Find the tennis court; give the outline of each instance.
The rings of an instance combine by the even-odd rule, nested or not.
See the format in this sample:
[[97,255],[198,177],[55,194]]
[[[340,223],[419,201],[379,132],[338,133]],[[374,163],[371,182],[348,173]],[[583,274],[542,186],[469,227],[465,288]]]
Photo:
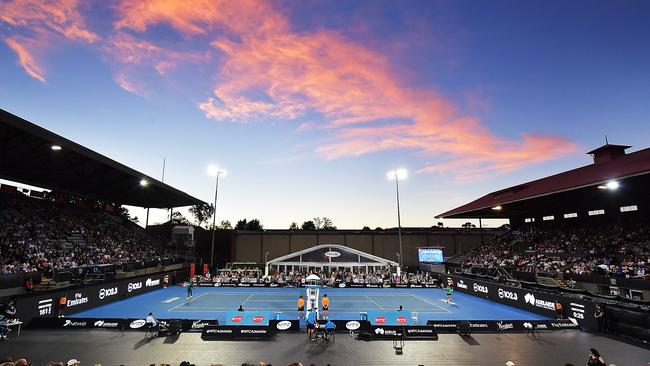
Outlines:
[[[247,310],[282,312],[285,319],[297,319],[296,301],[299,296],[305,296],[305,290],[298,288],[195,288],[193,300],[186,301],[186,288],[179,286],[165,288],[71,315],[69,317],[109,318],[140,318],[152,311],[158,319],[216,319],[224,322],[227,310],[235,310],[241,305]],[[320,296],[327,294],[331,301],[329,314],[332,319],[359,319],[359,313],[374,310],[397,310],[401,304],[405,312],[417,312],[421,322],[431,319],[446,320],[532,320],[545,318],[536,314],[458,292],[454,293],[454,304],[449,304],[444,301],[445,295],[443,289],[406,289],[384,288],[375,289],[325,288],[320,290]]]

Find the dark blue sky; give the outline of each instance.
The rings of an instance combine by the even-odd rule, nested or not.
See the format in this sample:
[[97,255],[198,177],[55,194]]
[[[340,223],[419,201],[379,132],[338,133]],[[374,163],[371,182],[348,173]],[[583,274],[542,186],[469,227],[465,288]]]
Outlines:
[[[223,1],[113,1],[109,3],[70,2],[69,6],[30,0],[0,2],[0,107],[158,178],[164,156],[167,160],[166,182],[205,200],[211,200],[214,181],[205,174],[208,164],[219,164],[230,171],[222,186],[219,219],[260,218],[267,228],[280,228],[318,216],[330,216],[339,227],[394,226],[393,186],[385,178],[386,171],[403,166],[411,172],[403,185],[403,223],[407,226],[432,225],[434,215],[493,190],[589,163],[586,151],[603,143],[605,133],[612,142],[647,148],[650,123],[650,3],[646,1],[353,1]],[[162,220],[164,212],[158,212],[152,221]]]

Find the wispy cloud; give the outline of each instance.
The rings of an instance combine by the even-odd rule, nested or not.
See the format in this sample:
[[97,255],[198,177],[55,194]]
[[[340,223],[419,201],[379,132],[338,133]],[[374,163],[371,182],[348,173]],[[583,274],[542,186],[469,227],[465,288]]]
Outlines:
[[[505,138],[491,131],[477,118],[462,110],[433,85],[413,87],[402,78],[400,72],[381,52],[349,39],[339,32],[329,30],[293,31],[288,18],[268,1],[238,0],[120,0],[112,6],[116,20],[110,33],[100,36],[87,28],[78,0],[61,0],[45,2],[34,0],[13,0],[0,4],[0,21],[8,25],[9,32],[3,32],[3,39],[18,56],[18,62],[30,76],[45,82],[45,67],[36,54],[37,48],[52,39],[67,39],[95,45],[114,70],[116,82],[127,91],[147,97],[151,74],[168,79],[170,70],[189,63],[209,64],[214,59],[214,75],[205,75],[216,80],[212,95],[197,104],[207,117],[219,121],[242,122],[259,122],[273,120],[296,120],[298,131],[317,129],[323,133],[313,152],[324,159],[336,159],[392,150],[409,150],[421,163],[420,172],[465,175],[507,171],[567,154],[574,149],[574,144],[565,138],[522,131],[519,138]],[[181,34],[182,42],[171,43],[148,36],[154,26],[167,27]]]
[[46,82],[45,69],[38,58],[54,39],[60,38],[89,43],[97,41],[99,37],[87,28],[83,17],[78,9],[81,3],[77,0],[55,0],[51,1],[33,0],[13,0],[0,2],[0,22],[5,23],[12,35],[3,37],[4,41],[17,54],[19,63],[30,76],[42,82]]

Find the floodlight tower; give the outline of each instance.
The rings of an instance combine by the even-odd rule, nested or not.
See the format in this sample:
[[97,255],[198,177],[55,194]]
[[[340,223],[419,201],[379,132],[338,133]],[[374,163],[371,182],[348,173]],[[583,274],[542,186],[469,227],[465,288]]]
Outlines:
[[397,209],[398,229],[399,253],[399,259],[398,276],[403,264],[403,251],[402,247],[401,226],[400,202],[399,193],[399,180],[403,180],[407,178],[408,173],[406,169],[398,169],[393,171],[388,172],[388,179],[395,180],[396,188]]

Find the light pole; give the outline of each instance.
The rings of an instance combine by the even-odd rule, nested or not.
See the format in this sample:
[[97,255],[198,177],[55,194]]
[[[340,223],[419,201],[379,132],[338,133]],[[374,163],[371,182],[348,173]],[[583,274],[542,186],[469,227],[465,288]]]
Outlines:
[[268,265],[268,256],[270,253],[270,251],[266,251],[265,254],[265,277],[268,277],[269,268]]
[[208,167],[208,174],[216,178],[215,192],[214,203],[213,220],[211,242],[210,269],[213,269],[214,251],[215,238],[216,226],[216,209],[218,194],[219,178],[221,175],[226,176],[226,171],[215,166],[212,165]]
[[400,209],[399,186],[399,180],[407,179],[406,178],[408,174],[406,169],[397,169],[388,173],[388,179],[395,180],[396,188],[397,211],[398,227],[399,254],[398,258],[399,260],[399,269],[401,269],[403,260],[402,238],[401,235],[401,218]]

